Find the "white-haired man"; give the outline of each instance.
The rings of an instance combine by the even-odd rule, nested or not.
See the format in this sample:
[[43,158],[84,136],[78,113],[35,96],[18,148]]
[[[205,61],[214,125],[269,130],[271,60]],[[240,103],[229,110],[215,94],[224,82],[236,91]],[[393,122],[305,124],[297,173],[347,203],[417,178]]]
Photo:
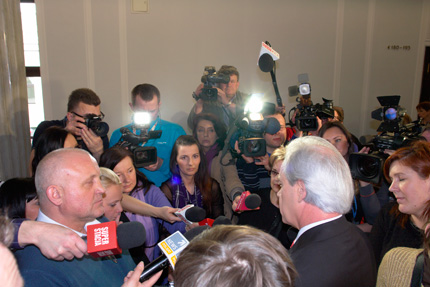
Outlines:
[[310,136],[296,139],[287,146],[286,156],[281,168],[280,176],[282,187],[278,193],[280,210],[282,215],[283,222],[298,228],[299,232],[290,250],[290,254],[299,274],[295,286],[376,286],[376,266],[371,247],[364,234],[355,226],[347,222],[343,215],[349,211],[353,197],[353,183],[348,165],[339,152],[327,141],[318,137]]

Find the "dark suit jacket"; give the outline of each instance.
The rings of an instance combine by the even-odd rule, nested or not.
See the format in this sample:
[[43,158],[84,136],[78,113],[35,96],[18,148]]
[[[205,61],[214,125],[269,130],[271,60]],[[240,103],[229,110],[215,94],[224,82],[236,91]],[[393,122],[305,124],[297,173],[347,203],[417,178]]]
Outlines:
[[376,268],[375,261],[370,244],[367,239],[365,234],[355,226],[348,222],[343,216],[333,221],[314,227],[303,233],[290,250],[290,254],[299,276],[296,280],[296,286],[328,286],[332,287],[341,286],[375,286],[376,282]]

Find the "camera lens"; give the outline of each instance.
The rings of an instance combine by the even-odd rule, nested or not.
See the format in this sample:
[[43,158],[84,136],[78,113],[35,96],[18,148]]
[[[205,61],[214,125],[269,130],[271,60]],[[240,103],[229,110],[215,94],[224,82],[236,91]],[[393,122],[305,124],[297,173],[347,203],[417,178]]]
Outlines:
[[144,161],[148,159],[148,155],[147,151],[136,151],[134,154],[136,160],[139,161]]
[[358,162],[358,169],[361,174],[366,177],[374,177],[378,175],[379,173],[380,165],[379,160],[377,160],[371,157],[361,157]]
[[107,135],[109,130],[109,127],[107,123],[103,122],[100,120],[89,120],[88,123],[88,127],[92,130],[93,130],[95,134],[101,137],[103,137]]

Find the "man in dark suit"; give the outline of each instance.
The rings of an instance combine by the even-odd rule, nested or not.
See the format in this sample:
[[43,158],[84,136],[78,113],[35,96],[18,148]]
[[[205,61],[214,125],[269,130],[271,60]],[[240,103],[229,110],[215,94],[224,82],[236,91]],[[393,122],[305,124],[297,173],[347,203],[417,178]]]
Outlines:
[[286,156],[281,168],[280,176],[282,187],[278,193],[280,210],[282,215],[283,222],[297,228],[299,232],[290,250],[290,254],[299,274],[294,286],[376,286],[376,267],[370,244],[364,234],[352,224],[347,222],[343,215],[350,210],[354,192],[352,180],[348,164],[337,150],[327,141],[318,137],[309,136],[296,139],[287,146]]

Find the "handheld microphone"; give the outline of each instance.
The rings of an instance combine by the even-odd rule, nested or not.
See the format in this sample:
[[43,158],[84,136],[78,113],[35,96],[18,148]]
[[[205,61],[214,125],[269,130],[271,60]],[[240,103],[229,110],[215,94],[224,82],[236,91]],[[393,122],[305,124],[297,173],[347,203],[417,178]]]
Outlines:
[[258,210],[259,209],[261,204],[261,200],[260,196],[256,194],[252,194],[248,191],[244,191],[246,192],[243,192],[240,198],[237,206],[235,210],[235,212],[242,211],[254,210]]
[[106,222],[87,226],[87,250],[90,255],[95,258],[121,254],[123,249],[130,249],[142,245],[146,239],[146,232],[143,225],[139,222],[129,222],[117,225],[115,221],[109,221],[111,222]]
[[206,215],[206,211],[202,208],[192,205],[188,205],[175,212],[175,213],[181,220],[187,224],[191,224],[195,222],[199,222],[203,220],[204,219]]
[[[169,266],[169,261],[167,257],[163,254],[156,259],[147,265],[141,275],[139,281],[143,282],[147,280],[155,274],[167,267]],[[199,226],[192,229],[188,231],[184,234],[184,237],[189,241],[190,241],[200,234],[211,227],[206,225],[204,226]]]

